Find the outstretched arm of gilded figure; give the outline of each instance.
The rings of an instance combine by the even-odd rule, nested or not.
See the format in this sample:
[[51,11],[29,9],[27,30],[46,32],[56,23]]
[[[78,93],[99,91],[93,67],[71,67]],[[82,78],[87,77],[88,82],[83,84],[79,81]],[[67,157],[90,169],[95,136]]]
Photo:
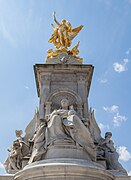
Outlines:
[[54,10],[53,14],[53,18],[55,22],[58,26],[60,25],[58,21],[56,19],[56,15],[55,17],[56,13]]

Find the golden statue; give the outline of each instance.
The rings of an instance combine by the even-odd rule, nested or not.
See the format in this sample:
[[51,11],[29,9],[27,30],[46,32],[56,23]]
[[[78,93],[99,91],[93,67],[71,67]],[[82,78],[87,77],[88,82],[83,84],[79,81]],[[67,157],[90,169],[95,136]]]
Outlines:
[[72,27],[70,23],[63,19],[62,21],[61,19],[61,23],[58,22],[55,15],[56,14],[54,11],[53,16],[54,22],[55,22],[57,26],[56,26],[53,24],[51,24],[54,31],[52,35],[51,34],[51,38],[47,41],[54,44],[56,48],[56,51],[54,51],[51,49],[47,51],[48,55],[47,56],[47,61],[50,57],[55,56],[56,56],[61,52],[65,52],[69,54],[70,55],[76,56],[79,52],[78,48],[79,44],[79,41],[78,43],[71,51],[67,49],[67,48],[71,46],[71,42],[74,38],[80,31],[83,27],[82,25],[76,28],[72,29]]

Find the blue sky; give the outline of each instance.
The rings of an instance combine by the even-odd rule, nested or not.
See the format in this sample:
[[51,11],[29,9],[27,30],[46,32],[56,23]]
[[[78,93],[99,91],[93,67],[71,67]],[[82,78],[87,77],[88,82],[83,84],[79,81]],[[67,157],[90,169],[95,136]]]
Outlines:
[[92,81],[89,98],[89,105],[95,109],[95,113],[96,119],[102,130],[102,136],[107,131],[112,131],[113,135],[112,139],[114,140],[117,149],[120,155],[120,161],[127,171],[131,173],[131,145],[130,141],[131,131],[131,94],[131,37],[131,0],[62,0],[18,0],[0,0],[0,85],[0,115],[1,119],[0,142],[0,174],[4,173],[3,167],[3,163],[8,155],[6,148],[7,149],[15,138],[15,130],[20,129],[24,130],[27,125],[33,116],[34,112],[39,100],[37,96],[36,86],[34,76],[33,65],[36,63],[45,63],[46,51],[54,46],[48,43],[48,40],[52,33],[51,22],[53,24],[52,13],[55,9],[58,20],[65,19],[71,22],[72,26],[76,27],[80,25],[84,25],[83,29],[73,42],[73,45],[80,40],[80,44],[79,48],[80,52],[80,56],[84,59],[84,64],[93,64],[95,68]]

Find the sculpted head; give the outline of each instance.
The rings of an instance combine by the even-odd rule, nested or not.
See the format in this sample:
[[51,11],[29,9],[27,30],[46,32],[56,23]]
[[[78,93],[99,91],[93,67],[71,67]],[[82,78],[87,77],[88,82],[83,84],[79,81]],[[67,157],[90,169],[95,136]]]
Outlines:
[[62,19],[61,22],[62,24],[66,25],[66,20]]
[[61,102],[61,107],[64,108],[68,108],[69,104],[69,101],[66,99],[62,99]]
[[105,134],[105,138],[111,138],[112,137],[112,133],[110,132],[106,132]]
[[22,133],[23,133],[22,130],[17,130],[15,131],[16,137],[21,137]]

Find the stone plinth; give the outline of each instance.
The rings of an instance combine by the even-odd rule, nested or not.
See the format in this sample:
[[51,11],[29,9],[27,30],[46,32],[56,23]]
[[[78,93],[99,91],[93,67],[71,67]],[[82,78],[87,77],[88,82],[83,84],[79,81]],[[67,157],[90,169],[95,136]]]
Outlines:
[[65,159],[60,158],[62,159],[56,159],[44,160],[37,162],[27,166],[21,171],[15,174],[14,179],[17,180],[25,180],[29,179],[36,180],[44,180],[42,179],[51,180],[114,180],[115,178],[115,176],[111,173],[105,170],[104,169],[102,166],[96,163],[87,161],[86,160],[70,159],[67,158]]
[[40,115],[40,119],[43,119],[44,117],[52,112],[52,110],[57,109],[60,107],[60,102],[63,98],[67,98],[71,104],[69,105],[73,105],[80,118],[84,117],[86,120],[88,116],[88,98],[90,87],[93,71],[94,67],[92,65],[72,64],[36,64],[34,67],[36,82],[38,95],[40,98],[40,106],[39,111]]
[[59,145],[49,146],[44,158],[47,159],[65,158],[81,159],[82,160],[90,160],[90,158],[87,152],[81,147],[76,147],[75,145],[71,145],[67,144],[68,145],[63,144],[65,145]]
[[5,174],[7,175],[0,175],[0,180],[14,180],[14,175],[8,174],[9,175]]
[[68,53],[64,52],[60,52],[58,56],[52,57],[46,61],[46,64],[82,64],[82,57],[80,61],[80,58],[78,61],[78,58],[76,56],[68,55]]
[[129,176],[116,176],[115,180],[131,180],[131,177]]

